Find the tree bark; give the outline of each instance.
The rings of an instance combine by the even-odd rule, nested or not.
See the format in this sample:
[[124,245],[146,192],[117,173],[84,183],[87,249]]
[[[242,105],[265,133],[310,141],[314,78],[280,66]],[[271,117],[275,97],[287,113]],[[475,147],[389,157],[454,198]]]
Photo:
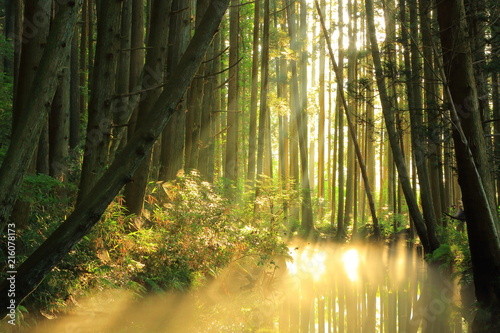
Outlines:
[[443,59],[443,79],[445,79],[445,91],[450,102],[453,137],[458,173],[458,181],[462,190],[462,198],[466,219],[476,295],[479,309],[473,323],[473,332],[491,332],[500,331],[500,278],[500,243],[499,228],[489,163],[488,161],[474,74],[472,55],[463,0],[442,0],[437,6]]
[[72,41],[72,45],[70,59],[70,107],[69,130],[69,148],[74,151],[78,146],[80,142],[80,112],[81,100],[83,97],[79,89],[85,85],[80,85],[79,58],[79,51],[78,44],[79,31],[75,29],[75,34]]
[[[348,107],[344,92],[342,86],[339,86],[339,95],[343,105],[348,123],[349,132],[351,136],[356,154],[357,159],[360,167],[365,188],[365,192],[367,196],[374,227],[374,234],[377,239],[380,235],[378,219],[376,213],[375,206],[367,171],[358,142],[354,126],[347,111]],[[319,14],[322,27],[325,38],[336,77],[339,82],[342,75],[340,69],[335,60],[334,54],[332,49],[329,35],[325,25],[321,10],[317,1],[315,1],[316,7]]]
[[[325,115],[326,113],[325,102],[325,43],[323,37],[319,45],[320,50],[319,59],[319,84],[318,105],[319,107],[318,132],[318,182],[317,195],[320,200],[325,197],[325,192],[324,188],[325,182]],[[326,6],[326,0],[321,0],[320,6],[321,12],[325,12]],[[320,207],[320,215],[323,215],[323,204]]]
[[117,63],[120,44],[120,16],[122,1],[116,0],[101,1],[98,12],[97,33],[97,40],[95,58],[91,79],[91,93],[88,111],[88,119],[85,148],[77,204],[89,192],[108,164],[109,148],[113,123],[113,113]]
[[[159,178],[161,180],[166,181],[175,179],[179,170],[183,169],[186,127],[186,103],[183,101],[178,105],[180,112],[176,112],[164,130],[162,137]],[[190,34],[190,27],[189,12],[183,9],[189,7],[188,0],[174,0],[172,4],[172,10],[173,14],[170,21],[169,40],[167,63],[167,79],[177,65],[189,42]]]
[[[16,306],[20,303],[26,296],[34,290],[44,277],[68,252],[77,242],[81,240],[99,220],[106,208],[126,182],[130,181],[134,172],[148,153],[175,111],[178,103],[192,79],[203,58],[204,54],[219,26],[220,22],[228,4],[228,0],[214,0],[210,5],[181,60],[154,106],[149,110],[147,119],[143,125],[137,129],[130,141],[119,154],[88,194],[82,198],[81,202],[71,214],[23,264],[17,269],[16,284]],[[0,300],[0,319],[6,316],[10,300],[3,296]],[[9,283],[5,278],[0,285],[0,293],[5,296],[9,287]]]
[[[337,162],[334,166],[334,173],[337,169],[338,175],[337,184],[338,192],[338,197],[336,213],[336,222],[335,219],[335,214],[332,214],[332,225],[336,225],[337,229],[336,238],[345,236],[344,218],[345,187],[344,154],[345,156],[344,141],[344,112],[342,112],[342,108],[344,108],[340,91],[343,89],[343,85],[344,75],[343,70],[344,62],[343,39],[343,27],[344,23],[343,16],[343,0],[339,0],[338,5],[339,35],[338,39],[339,65],[339,71],[335,73],[337,84],[336,107],[336,134],[337,148],[335,153],[337,158]],[[335,185],[332,189],[332,196],[335,196]]]
[[373,2],[372,0],[366,0],[365,4],[366,10],[368,32],[370,41],[371,51],[374,63],[378,88],[389,141],[398,172],[399,179],[408,207],[410,215],[413,220],[424,249],[425,253],[431,253],[440,246],[436,239],[429,239],[427,228],[418,206],[411,184],[406,165],[399,141],[400,141],[395,127],[395,121],[391,102],[387,94],[387,90],[378,47],[375,29]]
[[249,136],[248,140],[249,144],[248,157],[248,164],[247,179],[249,183],[253,183],[255,179],[256,167],[256,156],[257,148],[256,150],[257,136],[257,112],[258,90],[259,60],[259,46],[260,8],[260,4],[261,0],[255,0],[254,17],[252,55],[252,70],[251,74],[252,80],[251,88],[250,105]]
[[444,186],[443,182],[442,155],[441,141],[442,135],[441,122],[438,101],[437,79],[434,68],[433,41],[434,37],[431,28],[431,23],[433,19],[430,14],[432,9],[430,0],[422,0],[419,2],[420,22],[420,28],[422,35],[422,49],[424,80],[424,109],[427,116],[426,120],[428,128],[428,159],[429,179],[431,188],[435,214],[437,218],[441,217],[446,208],[443,190]]
[[48,133],[49,145],[49,175],[63,182],[68,171],[69,141],[69,126],[70,104],[70,74],[69,65],[70,59],[66,59],[65,67],[61,73],[59,86],[53,99],[51,112],[49,118],[49,129]]
[[[144,1],[140,0],[133,0],[132,7],[131,45],[132,50],[131,53],[129,77],[129,90],[131,92],[142,89],[142,85],[141,74],[144,67],[145,52],[144,48],[145,44],[144,40],[145,36],[144,29],[145,24],[144,15]],[[133,98],[134,104],[131,108],[132,108],[130,117],[128,121],[127,132],[127,141],[132,136],[136,126],[137,118],[138,106]],[[148,87],[149,89],[155,83],[151,83]],[[147,77],[151,77],[150,73]]]
[[264,20],[262,36],[261,77],[260,104],[259,112],[257,156],[257,176],[259,177],[263,175],[270,176],[269,172],[270,168],[265,165],[268,160],[268,156],[265,156],[267,152],[266,145],[266,136],[270,133],[267,133],[267,119],[269,111],[267,102],[269,85],[269,37],[270,15],[269,17],[270,7],[269,0],[264,0]]
[[34,81],[47,41],[51,18],[51,5],[50,1],[41,2],[27,1],[24,10],[22,35],[14,37],[21,47],[19,70],[17,76],[13,109],[12,124],[13,130],[17,126],[20,118],[24,118],[27,112],[26,108]]
[[112,160],[118,150],[122,148],[126,143],[126,137],[127,129],[125,126],[129,120],[131,113],[130,109],[132,106],[130,93],[131,44],[132,12],[132,0],[124,0],[122,6],[120,25],[120,46],[118,57],[116,74],[115,91],[116,96],[113,101],[113,106],[112,115],[113,119],[112,136],[109,149],[109,159]]
[[[415,0],[409,0],[408,5],[410,9],[410,36],[409,35],[406,27],[402,27],[402,37],[404,49],[404,58],[406,78],[406,82],[408,94],[408,104],[410,112],[411,139],[414,162],[416,166],[420,190],[420,195],[424,220],[426,224],[428,236],[430,240],[437,240],[435,228],[437,221],[434,209],[432,193],[430,185],[427,164],[428,155],[424,132],[422,95],[420,85],[421,80],[420,61],[420,54],[418,44],[418,31],[417,4]],[[401,19],[404,25],[407,23],[402,10],[403,16]],[[408,43],[408,36],[411,37],[411,47]],[[405,1],[402,1],[402,7],[405,7]]]
[[[148,86],[159,87],[163,81],[163,70],[165,66],[168,39],[164,37],[168,35],[169,23],[169,19],[164,17],[164,13],[168,13],[171,7],[172,0],[155,0],[152,5],[151,25],[155,28],[151,30],[147,44],[148,46],[148,51],[146,55],[146,61],[144,66],[142,87],[146,90]],[[137,216],[141,215],[144,203],[144,198],[150,170],[151,160],[151,152],[147,152],[143,161],[132,177],[132,181],[125,186],[124,196],[127,213]],[[161,88],[157,88],[150,91],[143,97],[138,107],[138,113],[136,126],[139,127],[146,122],[150,110],[162,92]]]
[[82,1],[79,0],[60,5],[47,40],[46,46],[35,75],[34,82],[43,82],[43,84],[36,84],[32,86],[24,108],[24,115],[13,130],[12,139],[0,170],[0,231],[4,228],[7,222],[15,201],[19,192],[20,186],[29,166],[30,161],[36,147],[43,126],[46,122],[51,108],[51,103],[58,84],[58,74],[70,51],[71,41]]
[[239,19],[239,13],[238,0],[231,0],[230,17],[230,27],[229,66],[230,66],[229,73],[227,119],[227,127],[226,148],[224,174],[226,180],[233,183],[237,180],[238,174],[238,136],[239,118],[238,114],[239,110],[239,104],[238,99],[239,94],[238,73],[238,68],[237,64],[238,60],[238,53]]
[[12,44],[14,52],[13,59],[6,57],[4,59],[3,68],[6,73],[14,78],[14,96],[17,83],[18,73],[21,53],[22,37],[22,17],[23,19],[22,11],[22,0],[12,0],[6,2],[5,9],[5,25],[3,30],[6,37]]

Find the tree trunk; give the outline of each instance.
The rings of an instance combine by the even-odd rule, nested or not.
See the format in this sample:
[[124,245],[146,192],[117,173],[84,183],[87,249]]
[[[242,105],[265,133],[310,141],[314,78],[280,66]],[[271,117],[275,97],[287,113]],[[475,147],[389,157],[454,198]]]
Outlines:
[[43,127],[47,120],[51,107],[51,103],[58,84],[58,75],[70,51],[71,41],[81,5],[81,1],[71,2],[65,5],[61,5],[51,28],[43,54],[38,66],[33,82],[43,82],[43,84],[36,84],[32,86],[31,91],[24,107],[24,116],[20,119],[13,131],[12,139],[0,170],[0,231],[5,227],[17,196],[23,179],[27,171],[30,161],[35,149]]
[[[19,69],[16,85],[13,109],[12,126],[13,130],[18,125],[19,119],[25,117],[26,113],[26,106],[29,99],[32,87],[39,64],[46,46],[51,18],[51,5],[50,1],[41,2],[27,1],[24,9],[23,26],[22,35],[16,37],[18,42],[22,45],[21,49]],[[36,24],[32,23],[36,20]]]
[[116,96],[113,102],[113,107],[112,114],[113,118],[112,137],[110,144],[110,161],[114,158],[116,152],[126,144],[126,137],[127,129],[125,126],[129,120],[131,113],[130,107],[131,107],[129,92],[131,92],[130,87],[130,72],[131,50],[132,7],[132,0],[123,0],[120,28],[120,51],[118,54],[118,58],[116,74],[115,90]]
[[416,201],[415,195],[411,187],[411,184],[406,165],[399,141],[400,141],[395,127],[395,122],[392,105],[387,93],[384,75],[381,62],[379,49],[375,31],[373,1],[367,0],[365,3],[366,8],[367,24],[372,56],[373,58],[378,88],[389,141],[398,172],[400,182],[408,207],[411,217],[415,224],[419,236],[423,245],[425,253],[431,253],[440,246],[436,239],[429,239],[426,226]]
[[[324,188],[325,182],[325,115],[326,111],[325,104],[325,43],[323,38],[321,38],[319,46],[320,50],[319,59],[319,85],[318,104],[319,108],[318,131],[318,182],[317,195],[320,201],[325,197],[325,192]],[[321,10],[324,14],[326,7],[326,0],[321,0],[320,7]],[[323,207],[321,204],[320,209],[320,215],[323,215]]]
[[[302,193],[301,198],[301,209],[302,213],[301,220],[301,224],[302,232],[307,236],[311,236],[314,230],[311,201],[311,196],[309,182],[308,164],[307,143],[307,124],[305,115],[307,103],[303,99],[308,97],[304,94],[303,85],[305,80],[307,82],[306,78],[301,76],[302,82],[300,92],[298,83],[299,74],[297,68],[297,62],[293,59],[290,64],[291,74],[291,90],[290,88],[291,100],[292,118],[291,123],[294,123],[297,132],[297,136],[300,154],[300,173],[301,189]],[[287,6],[287,11],[289,32],[291,39],[292,50],[298,55],[300,51],[301,59],[305,61],[307,59],[298,46],[295,13],[294,3],[290,6]],[[301,62],[301,65],[306,66],[306,64]]]
[[263,175],[269,176],[271,175],[265,171],[269,171],[265,164],[267,161],[268,156],[265,156],[267,152],[265,148],[266,143],[267,121],[269,110],[267,102],[269,85],[269,34],[270,18],[269,14],[270,8],[269,0],[264,0],[264,21],[262,37],[262,53],[261,76],[260,106],[259,113],[258,143],[257,148],[257,176],[259,177]]
[[[89,30],[91,25],[90,22],[91,18],[89,14],[89,0],[83,0],[83,4],[81,14],[80,42],[79,49],[79,80],[81,89],[85,91],[88,87],[88,72],[90,64],[87,57],[90,56],[90,48],[89,50],[90,43],[89,39],[91,39],[89,34]],[[83,91],[80,93],[79,114],[81,115],[85,114],[87,110],[87,103],[88,99],[85,93]]]
[[[368,177],[368,174],[356,136],[355,128],[347,111],[348,107],[342,85],[339,89],[338,93],[343,105],[348,123],[349,132],[353,143],[358,163],[360,167],[366,194],[368,199],[372,220],[374,227],[374,234],[377,239],[380,235],[378,219],[376,214],[374,201],[370,185],[370,181]],[[336,77],[337,81],[341,81],[341,70],[335,60],[330,40],[318,2],[315,1],[317,10],[319,14],[321,23],[327,44],[330,56]],[[338,232],[336,236],[339,236]]]
[[[182,101],[178,104],[179,112],[174,113],[171,120],[167,125],[162,136],[159,179],[165,181],[174,180],[179,170],[183,169],[186,128],[186,103]],[[183,9],[189,6],[188,0],[174,0],[172,4],[172,11],[169,34],[169,41],[167,63],[167,78],[173,72],[189,42],[190,34],[190,28],[189,11]]]
[[113,110],[116,76],[116,69],[120,44],[120,16],[122,1],[112,0],[108,1],[101,1],[98,12],[97,35],[96,51],[90,86],[91,93],[88,111],[88,120],[84,155],[77,203],[81,200],[91,189],[108,164],[108,155],[113,123]]
[[[344,146],[344,118],[342,110],[344,108],[340,91],[343,89],[343,82],[344,78],[343,67],[344,62],[343,45],[343,1],[339,0],[338,7],[339,31],[338,43],[339,47],[339,70],[336,74],[337,84],[336,109],[336,116],[337,122],[336,126],[338,134],[337,136],[337,165],[334,165],[334,170],[336,169],[338,173],[338,186],[337,217],[336,221],[337,231],[336,238],[342,238],[345,236],[344,217],[345,187],[344,154],[345,151]],[[334,223],[335,214],[332,214],[332,226]],[[334,195],[335,187],[332,187],[332,195]]]
[[[155,27],[151,30],[147,44],[148,48],[143,73],[143,80],[142,85],[144,89],[156,87],[155,89],[148,91],[139,104],[138,111],[137,122],[136,126],[139,127],[146,122],[149,111],[161,94],[162,89],[158,87],[163,81],[163,71],[165,66],[167,46],[167,37],[170,20],[164,17],[164,13],[168,13],[172,4],[171,0],[155,0],[152,5],[151,25]],[[144,198],[149,175],[151,160],[151,152],[145,154],[146,155],[143,161],[132,177],[132,181],[125,186],[124,197],[125,195],[125,206],[129,214],[133,214],[137,216],[141,215],[144,202]]]
[[239,99],[238,68],[237,64],[238,58],[239,15],[238,0],[231,0],[230,17],[230,25],[229,68],[228,96],[227,119],[227,127],[226,148],[225,159],[224,176],[226,180],[232,183],[236,182],[238,175],[238,150],[239,104],[238,97]]
[[[433,202],[432,193],[429,180],[427,165],[428,152],[424,133],[422,96],[420,85],[421,80],[420,61],[420,54],[418,45],[416,44],[418,40],[418,29],[417,4],[415,0],[410,0],[408,6],[410,9],[410,28],[411,46],[408,45],[408,33],[405,27],[402,28],[402,37],[404,49],[404,57],[406,80],[408,95],[408,104],[410,112],[411,139],[413,155],[413,159],[416,166],[420,189],[420,195],[424,220],[426,224],[428,236],[430,240],[437,239],[435,229],[437,221],[434,209]],[[404,15],[405,11],[402,11],[403,15],[400,20],[406,25],[406,20]],[[406,8],[404,0],[400,2],[402,8]]]
[[[159,98],[149,112],[146,122],[136,131],[130,141],[118,155],[111,165],[96,183],[93,189],[82,200],[75,210],[47,239],[17,270],[16,277],[16,306],[28,295],[33,291],[51,269],[56,266],[75,244],[83,238],[98,221],[109,204],[126,182],[130,181],[132,175],[153,145],[176,109],[177,104],[186,90],[202,60],[203,56],[219,26],[222,17],[228,5],[228,1],[215,0],[211,4],[193,37],[191,42]],[[0,318],[5,317],[8,312],[9,298],[3,296],[0,300]],[[0,294],[6,295],[10,284],[5,278],[0,285]],[[72,37],[71,25],[66,28]]]
[[249,138],[248,164],[247,179],[252,184],[255,178],[256,166],[256,156],[257,148],[256,150],[257,136],[257,105],[258,95],[259,53],[259,38],[260,16],[260,0],[255,0],[254,17],[252,55],[252,74],[251,72],[252,80],[250,102]]
[[68,170],[68,158],[69,154],[68,150],[69,142],[69,126],[70,104],[70,86],[69,53],[65,66],[61,73],[59,86],[53,99],[51,111],[49,118],[49,175],[61,181],[64,181]]
[[69,146],[70,150],[75,150],[79,146],[80,140],[80,104],[83,97],[80,91],[84,85],[80,85],[79,59],[78,36],[78,30],[75,30],[75,34],[72,41],[70,60],[70,107],[69,130]]
[[458,179],[462,192],[462,198],[466,219],[476,295],[479,309],[473,323],[473,332],[493,332],[500,331],[500,280],[494,277],[500,276],[500,236],[498,232],[498,220],[494,197],[493,185],[488,161],[474,74],[473,62],[463,0],[443,0],[438,5],[438,18],[443,56],[443,77],[446,81],[445,90],[450,101],[453,137],[458,173]]
[[[141,74],[144,67],[145,50],[144,49],[145,44],[144,39],[145,22],[144,17],[144,1],[140,0],[133,0],[132,5],[131,45],[129,80],[129,91],[134,92],[142,89]],[[127,141],[133,134],[137,121],[138,109],[138,105],[136,105],[135,99],[140,97],[132,97],[131,110],[130,118],[128,119],[127,134]],[[149,83],[147,87],[150,88],[158,81],[153,79],[153,83]],[[149,70],[146,74],[148,78],[154,77]]]
[[428,137],[428,158],[429,180],[431,188],[435,214],[438,219],[441,217],[445,207],[442,190],[443,186],[442,151],[440,142],[442,137],[441,122],[439,111],[439,106],[437,100],[438,96],[437,83],[436,85],[437,78],[435,74],[433,56],[433,36],[431,28],[431,4],[430,0],[422,0],[419,2],[420,20],[420,28],[422,35],[422,40],[423,44],[422,49],[424,75],[424,99],[425,103],[424,110],[427,115]]
[[212,128],[214,104],[215,76],[213,76],[216,59],[212,59],[215,57],[214,49],[214,45],[212,44],[207,51],[206,58],[208,62],[205,67],[205,78],[199,78],[199,80],[203,82],[204,90],[201,112],[199,143],[199,148],[198,169],[202,178],[206,180],[213,176],[209,174],[209,167],[211,158],[210,154],[212,153],[210,148],[213,142],[213,133]]
[[13,59],[6,57],[4,59],[3,67],[6,74],[14,78],[14,96],[16,93],[16,89],[21,53],[21,48],[23,40],[22,16],[22,0],[13,0],[9,1],[6,1],[5,7],[5,25],[3,30],[6,37],[12,44],[14,52]]

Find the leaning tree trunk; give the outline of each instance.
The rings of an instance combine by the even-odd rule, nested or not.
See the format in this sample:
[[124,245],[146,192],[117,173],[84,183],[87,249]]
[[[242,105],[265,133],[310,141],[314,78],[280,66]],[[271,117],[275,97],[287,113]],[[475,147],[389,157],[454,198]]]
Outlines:
[[[339,90],[338,92],[343,105],[348,125],[349,132],[353,143],[358,163],[360,167],[366,194],[368,201],[374,229],[374,236],[377,240],[380,236],[380,230],[377,216],[375,208],[375,204],[371,188],[371,180],[369,176],[356,135],[356,131],[349,114],[347,101],[343,89],[342,85],[339,85]],[[330,39],[318,1],[316,0],[315,3],[320,19],[323,32],[326,40],[329,53],[337,80],[341,82],[341,74],[340,69],[336,62],[332,48]]]
[[[104,211],[126,182],[131,181],[131,176],[151,149],[174,112],[178,103],[192,79],[213,37],[217,31],[223,15],[228,5],[228,0],[214,0],[210,5],[181,60],[171,76],[158,100],[149,111],[147,119],[135,132],[132,138],[86,196],[82,198],[81,203],[69,216],[25,262],[17,269],[16,280],[16,306],[28,295],[33,291],[51,269],[56,266],[75,244],[81,240],[99,220]],[[0,300],[0,318],[6,317],[8,311],[7,307],[10,303],[10,299],[3,296]],[[5,278],[0,285],[0,295],[6,295],[10,284]]]
[[398,135],[396,131],[393,110],[390,99],[387,95],[387,90],[378,47],[375,29],[373,2],[372,0],[365,1],[368,32],[376,75],[376,79],[388,136],[390,145],[398,172],[400,183],[407,203],[411,218],[413,219],[417,232],[424,248],[425,253],[431,253],[440,246],[436,237],[430,238],[423,218],[418,206],[415,195],[412,189],[411,184],[403,154],[400,144]]
[[446,82],[445,91],[450,102],[453,137],[458,173],[458,179],[461,189],[468,233],[476,295],[479,309],[473,322],[473,332],[500,332],[500,261],[500,236],[498,232],[498,220],[495,204],[495,199],[478,101],[473,65],[473,60],[467,26],[463,0],[444,0],[438,3],[438,18],[443,56],[443,78]]

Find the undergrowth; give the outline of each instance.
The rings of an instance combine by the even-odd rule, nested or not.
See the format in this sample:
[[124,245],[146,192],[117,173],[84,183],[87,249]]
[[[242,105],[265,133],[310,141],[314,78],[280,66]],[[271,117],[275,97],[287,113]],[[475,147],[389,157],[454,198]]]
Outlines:
[[[197,288],[216,278],[224,268],[233,263],[238,262],[264,267],[277,266],[275,258],[286,258],[287,248],[282,239],[284,211],[280,208],[283,198],[271,190],[272,186],[262,187],[259,210],[253,210],[254,205],[244,200],[235,204],[225,197],[223,189],[202,180],[198,173],[194,172],[170,182],[154,182],[149,184],[144,213],[141,217],[128,216],[123,205],[123,199],[120,195],[112,202],[99,222],[49,274],[23,304],[31,314],[41,313],[46,317],[51,318],[78,306],[78,297],[109,289],[124,289],[132,292],[139,298],[151,293],[184,292]],[[32,205],[28,226],[19,232],[18,239],[24,250],[18,258],[19,262],[23,261],[65,218],[70,212],[77,188],[42,175],[28,177],[23,185],[22,198]]]

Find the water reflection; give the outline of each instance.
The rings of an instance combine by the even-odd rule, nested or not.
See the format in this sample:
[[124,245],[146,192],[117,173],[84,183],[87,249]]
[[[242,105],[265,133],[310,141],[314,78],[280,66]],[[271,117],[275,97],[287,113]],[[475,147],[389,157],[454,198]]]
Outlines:
[[[117,292],[109,294],[100,292],[93,296],[82,299],[72,315],[52,320],[26,332],[83,332],[146,332],[150,333],[161,332],[328,332],[423,332],[430,327],[441,332],[465,332],[466,328],[461,315],[460,302],[456,289],[456,283],[444,279],[436,271],[429,275],[429,269],[417,253],[403,245],[393,247],[368,245],[346,246],[326,244],[293,243],[289,252],[293,260],[285,262],[283,258],[275,258],[276,265],[257,266],[253,261],[236,262],[206,287],[184,294],[157,295],[140,299],[131,294]],[[438,276],[434,281],[428,276]]]
[[346,250],[342,256],[342,261],[348,277],[350,281],[354,282],[358,281],[359,276],[358,275],[359,260],[359,255],[357,250],[353,248],[353,249]]

